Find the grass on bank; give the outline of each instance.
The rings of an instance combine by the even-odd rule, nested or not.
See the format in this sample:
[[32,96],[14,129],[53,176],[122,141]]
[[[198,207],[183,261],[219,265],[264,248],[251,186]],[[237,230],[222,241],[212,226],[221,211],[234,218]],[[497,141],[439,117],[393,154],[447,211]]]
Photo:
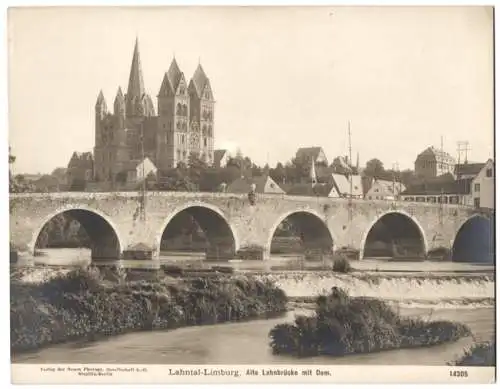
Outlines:
[[471,335],[470,329],[465,325],[448,321],[436,321],[430,322],[419,319],[401,316],[382,300],[361,297],[351,298],[340,288],[333,288],[328,296],[319,296],[316,300],[315,314],[311,316],[300,315],[296,317],[294,324],[279,324],[270,331],[271,347],[275,354],[286,354],[301,357],[322,355],[339,356],[356,353],[365,353],[400,348],[422,347],[455,341],[461,337]]
[[11,279],[10,313],[11,317],[11,351],[16,352],[36,349],[45,345],[80,339],[94,339],[101,336],[108,336],[132,331],[143,330],[169,329],[192,325],[210,324],[254,318],[286,311],[287,295],[271,282],[261,281],[249,276],[231,276],[222,274],[215,277],[196,277],[185,279],[176,279],[166,278],[156,281],[140,281],[116,283],[104,282],[101,272],[97,269],[80,269],[61,274],[43,283],[24,283],[15,278]]

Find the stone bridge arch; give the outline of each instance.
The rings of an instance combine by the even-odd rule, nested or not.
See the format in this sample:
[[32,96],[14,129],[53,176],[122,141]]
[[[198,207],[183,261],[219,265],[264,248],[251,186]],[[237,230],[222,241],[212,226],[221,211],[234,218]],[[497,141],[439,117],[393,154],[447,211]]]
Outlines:
[[288,219],[300,229],[300,238],[306,251],[315,251],[320,250],[324,253],[333,253],[335,249],[337,240],[334,234],[331,230],[328,224],[324,219],[324,216],[314,210],[308,209],[290,210],[281,214],[275,221],[271,227],[268,236],[265,248],[268,258],[272,253],[272,243],[279,226]]
[[[390,235],[391,243],[397,240],[404,240],[409,238],[414,239],[418,237],[420,241],[419,253],[421,256],[425,256],[428,250],[428,243],[426,234],[419,221],[414,216],[403,210],[392,209],[379,214],[369,225],[363,235],[360,246],[359,260],[364,259],[366,252],[366,245],[370,240],[378,237],[375,229],[381,222],[385,224],[386,230]],[[407,230],[403,231],[395,226],[403,222]]]
[[78,222],[83,228],[91,240],[91,255],[92,259],[103,259],[116,260],[120,258],[124,245],[123,239],[119,229],[114,223],[109,216],[100,211],[82,204],[74,204],[58,208],[42,219],[35,228],[28,246],[29,255],[34,255],[39,237],[45,226],[58,215],[65,215]]
[[452,261],[461,262],[486,263],[494,263],[495,259],[495,232],[494,217],[481,214],[474,214],[465,220],[458,229],[453,239],[451,246],[451,257]]
[[237,251],[240,246],[239,236],[228,218],[221,209],[213,205],[203,202],[192,201],[181,205],[168,214],[156,234],[155,250],[154,255],[157,259],[161,251],[163,238],[169,233],[169,227],[183,216],[189,216],[195,220],[205,235],[208,245],[205,251],[207,259],[231,259],[235,257]]

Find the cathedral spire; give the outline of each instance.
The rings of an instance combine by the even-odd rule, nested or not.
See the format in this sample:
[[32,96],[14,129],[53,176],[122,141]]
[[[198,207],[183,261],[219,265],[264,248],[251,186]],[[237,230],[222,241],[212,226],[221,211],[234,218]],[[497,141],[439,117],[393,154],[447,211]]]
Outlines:
[[127,94],[127,98],[131,99],[134,97],[141,98],[145,91],[142,71],[138,43],[138,38],[136,37],[135,45],[134,50],[130,73]]

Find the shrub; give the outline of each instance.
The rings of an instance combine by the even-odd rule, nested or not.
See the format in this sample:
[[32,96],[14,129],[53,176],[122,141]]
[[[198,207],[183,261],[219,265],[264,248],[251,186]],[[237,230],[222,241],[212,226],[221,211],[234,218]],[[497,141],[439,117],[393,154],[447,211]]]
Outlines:
[[464,325],[447,321],[431,322],[426,322],[422,320],[402,317],[383,301],[364,297],[351,298],[342,289],[334,288],[328,296],[319,296],[316,301],[315,315],[310,317],[297,315],[294,324],[281,324],[273,328],[269,334],[271,341],[270,346],[275,354],[289,354],[302,357],[307,356],[320,355],[341,356],[346,354],[372,352],[397,348],[406,348],[428,346],[456,340],[461,337],[470,335],[470,329]]
[[101,276],[97,270],[77,270],[55,278],[42,284],[28,284],[15,280],[11,280],[11,351],[35,349],[44,345],[80,338],[92,339],[96,337],[117,334],[135,330],[168,329],[191,325],[208,324],[259,317],[263,315],[286,311],[287,297],[283,291],[270,282],[263,282],[252,277],[241,276],[235,277],[220,275],[213,277],[195,277],[190,279],[168,280],[144,280],[110,284],[102,281]]
[[450,363],[450,365],[463,366],[496,366],[496,344],[495,340],[490,342],[478,343],[474,345],[465,351],[463,356],[456,361]]
[[352,266],[351,268],[350,261],[344,256],[338,256],[334,259],[333,264],[333,270],[334,272],[345,273],[352,271]]

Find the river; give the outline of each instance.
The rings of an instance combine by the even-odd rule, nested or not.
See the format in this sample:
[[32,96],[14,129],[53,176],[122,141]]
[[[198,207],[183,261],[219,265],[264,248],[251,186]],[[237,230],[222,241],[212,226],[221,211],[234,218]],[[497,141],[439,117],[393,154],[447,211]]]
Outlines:
[[[458,358],[466,347],[472,345],[474,341],[490,341],[495,334],[494,281],[491,274],[440,276],[429,274],[406,274],[402,275],[374,273],[366,279],[365,273],[342,275],[325,272],[279,272],[260,276],[273,279],[290,297],[314,296],[336,285],[346,290],[350,295],[382,298],[395,306],[404,315],[419,316],[425,319],[458,321],[471,326],[473,337],[461,339],[457,342],[428,348],[386,351],[378,353],[348,356],[340,358],[318,357],[299,360],[303,364],[348,364],[443,365]],[[12,357],[12,363],[110,363],[155,364],[288,364],[298,361],[290,357],[273,355],[269,346],[269,331],[278,323],[292,322],[296,313],[307,313],[303,304],[290,304],[295,308],[279,318],[184,328],[168,331],[140,332],[117,336],[93,342],[80,342],[51,346],[35,352],[19,354]]]
[[[74,343],[52,346],[36,352],[13,356],[12,363],[44,363],[85,364],[89,363],[164,364],[287,364],[299,363],[295,358],[273,355],[269,346],[268,333],[276,324],[293,320],[296,311],[288,313],[285,317],[263,320],[184,328],[171,331],[140,332],[123,335],[89,343]],[[454,343],[419,349],[386,351],[378,353],[348,356],[340,358],[318,357],[301,359],[300,364],[380,364],[403,365],[442,365],[459,357],[465,348],[473,343],[472,338],[464,338]],[[440,309],[432,311],[431,320],[441,319],[458,320],[470,326],[476,339],[480,341],[487,341],[492,339],[494,332],[494,308],[474,308],[472,309]],[[407,309],[400,310],[402,314],[429,316],[430,309]]]

